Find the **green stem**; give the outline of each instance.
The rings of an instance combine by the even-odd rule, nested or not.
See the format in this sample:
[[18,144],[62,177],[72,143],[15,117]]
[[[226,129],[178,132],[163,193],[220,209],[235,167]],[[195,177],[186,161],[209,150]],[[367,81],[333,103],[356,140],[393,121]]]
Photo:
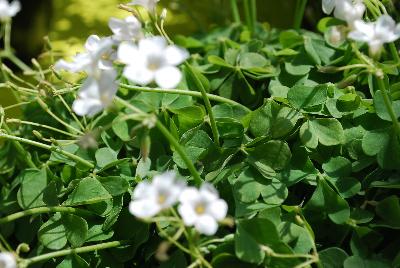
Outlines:
[[398,137],[398,138],[400,142],[400,125],[397,119],[397,117],[392,105],[390,98],[386,89],[386,87],[382,78],[378,77],[377,78],[378,88],[381,90],[386,108],[392,120],[394,129]]
[[23,262],[26,266],[54,258],[65,256],[73,254],[78,254],[90,252],[100,250],[111,248],[120,247],[118,246],[126,245],[130,243],[130,241],[111,241],[113,242],[109,242],[93,245],[70,249],[66,249],[54,252],[41,255],[31,258],[23,260]]
[[[19,141],[15,140],[12,140],[12,143],[20,157],[25,160],[26,164],[31,168],[37,168],[37,167],[32,160],[31,155],[28,151],[26,151]],[[4,121],[3,126],[3,127],[6,133],[5,135],[11,134],[11,131],[7,124]],[[0,133],[0,138],[2,134],[3,133]]]
[[389,44],[389,48],[393,58],[396,63],[400,63],[400,59],[398,51],[394,42],[393,42]]
[[294,22],[294,29],[296,30],[300,30],[304,16],[305,11],[307,3],[307,0],[297,0],[297,7],[295,13],[296,11]]
[[177,152],[185,163],[186,166],[189,170],[193,177],[196,184],[197,185],[201,185],[203,181],[200,176],[198,172],[182,147],[179,143],[172,135],[164,125],[158,120],[156,122],[156,126],[159,130],[167,139]]
[[230,0],[231,9],[234,22],[237,23],[241,23],[240,15],[239,12],[238,7],[237,0]]
[[21,124],[30,125],[43,128],[50,130],[66,135],[76,138],[80,137],[79,136],[62,130],[46,125],[34,122],[29,121],[25,121],[18,119],[7,119],[6,122],[9,123]]
[[10,52],[11,50],[11,39],[10,41],[11,33],[11,19],[7,19],[5,23],[4,44],[4,50]]
[[76,208],[68,207],[39,207],[37,208],[29,209],[27,210],[15,213],[2,218],[0,218],[0,224],[3,224],[8,223],[27,216],[39,214],[56,212],[65,213],[75,214],[85,216],[89,216],[93,215],[93,214],[85,210]]
[[[186,165],[193,177],[197,185],[200,185],[203,181],[200,176],[196,169],[184,150],[176,139],[172,135],[164,125],[158,120],[156,122],[156,126],[160,131],[166,138],[175,149],[178,153]],[[115,97],[116,101],[120,104],[126,107],[139,114],[140,115],[146,114],[138,108],[126,101],[118,97]]]
[[195,83],[195,86],[200,90],[210,121],[211,128],[214,140],[214,143],[219,147],[220,147],[219,136],[215,118],[212,109],[210,101],[208,97],[205,89],[203,85],[196,75],[190,64],[186,63],[186,65]]
[[243,0],[243,5],[244,9],[245,17],[246,24],[252,34],[254,31],[252,23],[252,18],[250,8],[250,0]]
[[256,0],[250,0],[250,10],[252,22],[253,31],[254,30],[256,29],[257,21],[257,5]]
[[[200,92],[188,90],[174,89],[153,88],[149,87],[136,86],[134,85],[120,84],[120,87],[123,88],[136,91],[143,92],[150,92],[163,93],[174,94],[191,96],[197,98],[202,98],[202,93]],[[207,93],[207,96],[210,100],[218,102],[225,103],[237,106],[239,106],[248,112],[251,112],[251,110],[245,106],[239,103],[227,98],[222,97],[218,95],[210,94]]]
[[57,147],[53,146],[52,146],[38,142],[23,138],[10,135],[4,133],[0,133],[0,138],[3,138],[27,144],[34,146],[61,154],[73,160],[86,166],[90,168],[95,168],[94,164],[76,155],[63,150]]

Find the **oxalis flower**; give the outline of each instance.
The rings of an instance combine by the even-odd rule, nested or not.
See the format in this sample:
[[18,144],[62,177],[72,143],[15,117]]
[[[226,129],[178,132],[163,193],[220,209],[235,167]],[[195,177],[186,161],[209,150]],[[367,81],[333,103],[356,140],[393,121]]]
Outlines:
[[134,0],[127,4],[130,5],[135,5],[142,6],[148,10],[149,12],[154,13],[155,11],[156,6],[159,1],[160,0]]
[[179,212],[186,226],[194,226],[198,232],[208,235],[214,235],[218,228],[218,221],[223,220],[226,216],[228,208],[227,204],[224,200],[219,198],[219,194],[211,184],[206,183],[201,186],[200,190],[193,187],[189,187],[182,192],[179,199],[181,203],[178,208]]
[[0,268],[17,268],[17,265],[15,257],[12,253],[6,252],[1,252],[0,255]]
[[55,64],[54,68],[57,70],[64,70],[72,72],[85,72],[89,74],[94,74],[101,70],[113,69],[112,68],[113,61],[116,57],[115,52],[112,48],[114,41],[110,38],[101,38],[96,35],[90,35],[85,44],[85,52],[80,53],[75,56],[71,62],[68,62],[64,60],[60,60]]
[[396,24],[394,20],[388,15],[383,15],[375,22],[366,22],[359,20],[354,23],[354,30],[349,33],[348,37],[356,41],[365,42],[369,44],[370,54],[375,55],[379,54],[383,44],[392,42],[396,40],[400,37],[400,24]]
[[365,6],[362,0],[323,0],[322,5],[323,12],[327,14],[331,14],[334,10],[334,16],[339,19],[346,21],[350,27],[353,27],[354,22],[361,19],[365,11]]
[[87,115],[88,116],[93,116],[101,111],[111,104],[116,93],[118,89],[118,85],[115,81],[117,77],[117,72],[112,69],[108,70],[103,70],[96,76],[90,76],[86,79],[78,93],[78,98],[74,102],[72,106],[74,112],[81,116]]
[[118,58],[121,62],[126,64],[123,73],[124,76],[135,83],[143,86],[155,81],[159,87],[166,88],[173,88],[177,86],[182,79],[182,75],[180,71],[176,66],[180,64],[188,58],[189,54],[186,50],[174,45],[168,45],[165,39],[159,36],[142,39],[138,42],[138,46],[132,43],[123,43],[119,46],[118,53]]
[[137,18],[133,16],[129,16],[124,19],[110,18],[109,23],[108,22],[109,27],[113,33],[113,38],[118,41],[128,41],[135,40],[141,37],[141,24]]
[[186,185],[182,182],[177,180],[174,172],[167,172],[160,175],[155,176],[151,182],[145,181],[142,182],[137,185],[133,193],[132,200],[129,206],[129,211],[135,216],[139,218],[151,218],[163,210],[171,207],[177,202],[179,197]]
[[21,5],[19,1],[15,0],[10,3],[9,4],[8,0],[0,0],[0,20],[6,20],[10,18],[15,16],[20,10],[21,9]]

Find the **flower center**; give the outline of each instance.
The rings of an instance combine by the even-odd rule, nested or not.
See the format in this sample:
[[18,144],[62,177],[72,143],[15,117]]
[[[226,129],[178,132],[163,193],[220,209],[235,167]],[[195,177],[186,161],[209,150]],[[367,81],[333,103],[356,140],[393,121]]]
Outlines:
[[204,214],[205,212],[205,206],[202,204],[198,204],[197,206],[196,204],[195,211],[196,213],[200,215]]
[[163,204],[166,202],[167,196],[165,194],[161,194],[159,195],[157,200],[158,204],[162,205]]

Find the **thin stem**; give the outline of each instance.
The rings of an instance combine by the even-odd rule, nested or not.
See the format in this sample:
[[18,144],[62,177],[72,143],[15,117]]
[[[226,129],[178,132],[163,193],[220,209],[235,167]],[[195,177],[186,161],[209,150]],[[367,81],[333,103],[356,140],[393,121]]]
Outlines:
[[5,26],[4,41],[4,50],[8,52],[11,52],[11,27],[12,27],[11,23],[11,19],[7,19],[5,22]]
[[68,111],[71,116],[73,117],[75,121],[79,126],[82,130],[85,130],[85,128],[75,114],[70,107],[66,102],[62,96],[63,95],[58,95],[57,97],[59,98],[65,107]]
[[386,89],[386,87],[382,78],[378,77],[377,78],[378,88],[381,90],[386,108],[392,120],[394,129],[398,137],[398,138],[400,142],[400,125],[397,119],[397,117],[392,105],[392,103]]
[[38,104],[42,107],[42,109],[55,119],[57,121],[63,125],[67,128],[75,132],[76,133],[83,134],[83,132],[76,128],[71,126],[70,125],[66,123],[51,111],[47,105],[38,97],[37,100]]
[[[153,88],[149,87],[133,86],[135,85],[120,84],[120,87],[123,88],[141,92],[151,92],[164,93],[173,94],[186,95],[191,96],[197,98],[202,98],[202,93],[200,92],[188,90],[174,89]],[[207,96],[210,100],[218,102],[225,103],[233,105],[240,106],[248,112],[252,111],[251,110],[245,106],[239,103],[227,98],[222,97],[218,95],[210,94],[207,93]]]
[[55,146],[52,146],[38,142],[23,138],[10,135],[4,133],[0,133],[0,138],[3,138],[11,140],[20,142],[34,146],[61,154],[75,161],[84,165],[89,168],[95,168],[94,164],[76,155],[63,150]]
[[186,166],[192,175],[196,184],[199,185],[203,182],[198,172],[189,158],[186,153],[182,146],[179,143],[172,135],[164,125],[158,120],[156,122],[156,126],[160,131],[167,139],[177,152],[185,163]]
[[[13,140],[11,141],[17,152],[22,159],[25,160],[26,164],[31,168],[38,168],[32,160],[31,154],[27,151],[24,148],[20,143],[20,142],[16,140]],[[7,124],[4,121],[2,126],[7,134],[4,134],[0,132],[0,138],[1,136],[2,135],[6,135],[11,134],[11,131]]]
[[[160,131],[167,139],[170,143],[173,146],[180,156],[185,163],[188,169],[192,175],[197,185],[200,185],[203,181],[200,176],[196,169],[184,150],[176,139],[172,135],[164,125],[158,120],[156,122],[156,126]],[[146,114],[138,108],[126,101],[118,97],[115,97],[116,101],[122,105],[128,108],[137,113],[142,115]]]
[[250,0],[243,0],[243,5],[244,9],[245,17],[246,24],[252,34],[254,31],[254,29],[252,23],[252,18],[250,8]]
[[230,0],[231,9],[234,22],[240,24],[238,23],[242,23],[241,22],[240,16],[238,8],[237,0]]
[[202,96],[210,121],[211,128],[214,140],[214,142],[219,148],[220,146],[218,129],[216,123],[216,122],[212,109],[210,101],[208,97],[205,89],[203,85],[196,75],[192,67],[189,63],[186,63],[186,65],[192,78],[193,79],[196,86],[200,91],[202,95]]
[[300,30],[304,16],[305,10],[307,4],[307,0],[297,0],[297,7],[295,13],[296,11],[294,22],[294,27],[296,30]]
[[256,0],[250,0],[250,9],[252,24],[253,30],[257,29],[256,28],[257,22],[257,7]]
[[79,247],[80,248],[67,249],[54,252],[41,255],[31,258],[23,260],[23,262],[26,266],[54,258],[65,256],[73,254],[78,254],[90,252],[100,250],[117,247],[124,245],[126,245],[130,243],[130,241],[111,241],[113,242],[108,242],[89,246]]
[[3,224],[11,222],[19,219],[23,217],[40,214],[56,212],[65,213],[75,214],[85,216],[89,216],[94,215],[90,212],[82,209],[69,207],[38,207],[15,213],[2,218],[0,218],[0,224]]
[[34,122],[29,121],[25,121],[18,119],[7,119],[6,122],[9,123],[21,124],[30,125],[34,126],[48,129],[62,134],[70,136],[76,138],[80,137],[79,136],[62,130],[46,125]]
[[182,251],[190,255],[194,254],[177,241],[169,236],[162,228],[159,223],[160,222],[156,222],[157,229],[158,229],[162,236],[168,240],[169,242],[173,244]]

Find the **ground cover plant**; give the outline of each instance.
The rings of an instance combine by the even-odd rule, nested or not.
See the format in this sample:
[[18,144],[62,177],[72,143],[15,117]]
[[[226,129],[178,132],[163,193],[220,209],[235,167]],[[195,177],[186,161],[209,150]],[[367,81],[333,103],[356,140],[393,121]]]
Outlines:
[[[0,0],[0,15],[4,48],[0,53],[2,86],[10,89],[19,102],[0,109],[0,267],[297,267],[400,267],[400,172],[400,81],[398,77],[400,62],[396,41],[400,36],[400,25],[395,22],[397,12],[391,1],[367,0],[322,0],[321,7],[326,16],[318,23],[316,32],[300,29],[307,0],[297,1],[293,30],[279,30],[257,20],[255,0],[229,1],[233,24],[218,27],[204,35],[170,37],[163,27],[169,12],[157,8],[158,0],[138,0],[118,6],[128,14],[124,19],[109,19],[110,36],[89,35],[83,52],[70,59],[62,59],[52,48],[50,40],[46,39],[44,55],[28,65],[16,57],[10,44],[11,19],[20,9],[19,3]],[[22,118],[10,118],[7,111],[20,106],[24,114]]]

